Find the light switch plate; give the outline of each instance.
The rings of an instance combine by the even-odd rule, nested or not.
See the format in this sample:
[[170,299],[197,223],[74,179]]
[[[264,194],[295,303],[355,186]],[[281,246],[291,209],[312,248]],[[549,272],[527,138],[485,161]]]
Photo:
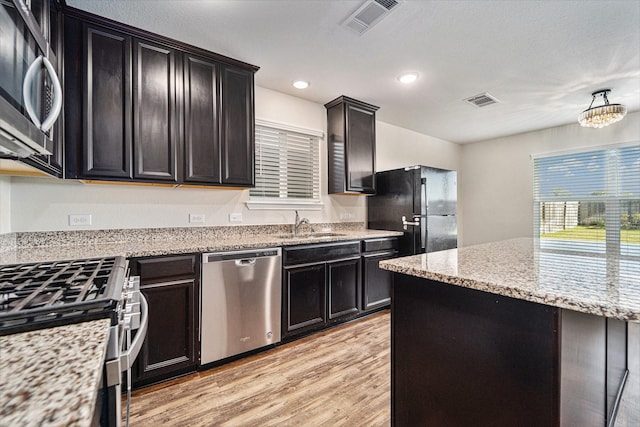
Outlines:
[[243,217],[242,213],[230,213],[229,216],[229,222],[241,222],[243,221]]
[[92,225],[92,216],[89,214],[69,214],[68,219],[70,227],[71,226],[87,226]]

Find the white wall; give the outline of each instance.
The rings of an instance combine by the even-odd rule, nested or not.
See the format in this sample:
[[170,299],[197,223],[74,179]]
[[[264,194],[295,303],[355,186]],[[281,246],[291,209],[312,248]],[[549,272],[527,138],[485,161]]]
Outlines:
[[[228,217],[230,213],[243,213],[243,224],[269,224],[292,223],[294,214],[289,210],[248,210],[245,204],[249,196],[249,190],[235,190],[152,187],[144,186],[100,185],[33,177],[13,177],[0,180],[0,194],[2,201],[0,212],[0,233],[13,232],[96,229],[167,227],[188,227],[189,213],[206,214],[206,225],[229,225]],[[378,122],[377,146],[378,150],[377,163],[384,168],[399,167],[417,163],[417,157],[423,164],[454,169],[458,159],[456,145],[383,123]],[[279,122],[326,132],[326,111],[323,105],[256,86],[256,118]],[[324,205],[322,211],[306,211],[300,212],[312,222],[338,222],[348,214],[346,221],[366,222],[366,200],[364,196],[339,196],[326,194],[327,170],[326,142],[322,141],[321,188]],[[70,227],[68,223],[68,214],[92,214],[92,226]],[[398,151],[399,144],[407,148]]]
[[10,221],[11,217],[11,209],[10,186],[10,177],[6,176],[0,175],[0,234],[8,233],[11,232],[11,225]]
[[465,145],[462,147],[459,177],[460,198],[464,201],[463,227],[464,231],[462,245],[466,246],[479,243],[488,242],[517,237],[533,236],[533,163],[531,155],[635,141],[640,140],[640,112],[630,113],[622,122],[600,129],[582,128],[577,123],[553,128]]
[[458,170],[461,150],[461,146],[440,139],[382,122],[377,121],[376,126],[376,170],[380,171],[394,169],[414,165],[421,165],[453,170]]

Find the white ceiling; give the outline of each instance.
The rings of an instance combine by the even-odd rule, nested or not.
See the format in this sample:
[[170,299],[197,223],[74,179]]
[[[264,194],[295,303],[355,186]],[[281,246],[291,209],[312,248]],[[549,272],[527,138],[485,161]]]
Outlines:
[[[366,0],[67,0],[67,4],[259,66],[255,79],[257,85],[324,104],[338,96],[345,95],[379,106],[378,120],[456,143],[466,143],[576,122],[578,114],[589,106],[593,90],[611,88],[610,103],[624,103],[630,112],[640,110],[640,0],[544,0],[528,1],[506,0],[479,0],[449,1],[405,0],[369,31],[360,36],[341,24]],[[478,110],[462,100],[486,91],[501,102]],[[419,71],[420,79],[410,87],[401,85],[395,78],[404,71]],[[290,86],[294,78],[311,81],[309,89],[301,91]]]

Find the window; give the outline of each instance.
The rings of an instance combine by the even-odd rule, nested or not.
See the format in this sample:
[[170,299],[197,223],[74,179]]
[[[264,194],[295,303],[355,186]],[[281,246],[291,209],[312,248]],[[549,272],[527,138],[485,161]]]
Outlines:
[[255,176],[256,186],[250,190],[250,200],[247,205],[252,209],[267,209],[296,208],[303,207],[320,209],[320,182],[319,143],[322,133],[317,131],[295,128],[291,126],[256,120],[255,139]]
[[534,158],[534,235],[540,237],[540,247],[560,250],[640,257],[640,144],[635,144],[594,150]]

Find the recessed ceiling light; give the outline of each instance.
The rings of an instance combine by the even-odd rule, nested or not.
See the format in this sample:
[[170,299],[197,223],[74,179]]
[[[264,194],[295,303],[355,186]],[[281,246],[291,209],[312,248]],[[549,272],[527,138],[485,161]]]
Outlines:
[[407,84],[415,82],[418,78],[418,73],[414,72],[409,72],[411,73],[406,73],[399,76],[398,75],[398,80],[402,83]]
[[301,80],[297,80],[292,82],[293,86],[298,89],[305,89],[309,87],[310,83],[306,81]]

